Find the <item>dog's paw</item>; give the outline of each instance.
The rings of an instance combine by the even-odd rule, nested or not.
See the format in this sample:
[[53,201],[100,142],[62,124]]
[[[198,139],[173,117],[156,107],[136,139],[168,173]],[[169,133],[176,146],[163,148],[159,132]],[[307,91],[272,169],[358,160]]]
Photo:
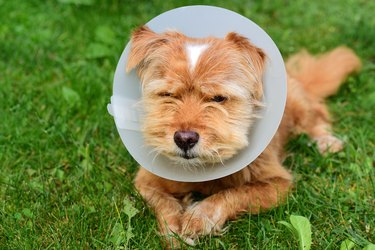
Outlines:
[[164,234],[160,236],[163,238],[162,244],[164,249],[183,249],[186,244],[192,246],[196,245],[195,244],[195,241],[192,239],[186,236],[181,236],[174,234]]
[[321,135],[323,136],[315,137],[314,139],[317,144],[319,152],[322,154],[327,153],[335,153],[342,150],[343,148],[343,142],[339,139],[332,135]]
[[182,223],[181,232],[184,237],[188,237],[191,239],[195,239],[199,237],[199,236],[212,234],[215,235],[221,234],[223,232],[222,227],[225,222],[225,217],[222,212],[222,208],[208,202],[203,201],[194,204],[187,209],[182,218]]
[[177,214],[167,217],[161,217],[163,216],[158,217],[159,221],[159,235],[162,239],[163,248],[168,249],[178,249],[183,248],[184,242],[190,245],[195,242],[191,241],[193,240],[186,239],[186,240],[180,236],[180,224],[182,213],[177,213]]
[[183,246],[187,244],[191,246],[194,246],[195,244],[194,240],[186,236],[180,234],[180,228],[175,226],[176,225],[168,225],[163,228],[163,229],[159,231],[159,235],[163,238],[164,248],[167,249],[179,249],[183,248]]

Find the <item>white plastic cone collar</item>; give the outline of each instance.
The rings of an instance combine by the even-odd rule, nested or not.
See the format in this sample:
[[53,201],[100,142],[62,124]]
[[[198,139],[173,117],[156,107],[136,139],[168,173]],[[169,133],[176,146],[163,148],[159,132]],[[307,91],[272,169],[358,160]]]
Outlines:
[[141,97],[140,81],[134,70],[127,75],[125,71],[127,58],[130,47],[130,42],[125,48],[118,63],[114,77],[113,94],[107,108],[109,113],[113,116],[122,141],[128,151],[138,163],[149,171],[163,178],[179,181],[192,182],[208,181],[229,175],[240,170],[256,159],[269,143],[276,132],[281,120],[285,106],[287,89],[286,82],[286,72],[282,57],[277,47],[270,37],[260,27],[250,20],[234,12],[221,8],[210,6],[189,6],[171,10],[156,17],[147,23],[148,27],[154,31],[160,33],[170,29],[179,31],[190,37],[201,38],[209,36],[223,37],[229,32],[236,32],[250,39],[252,43],[264,50],[267,55],[268,59],[263,77],[264,97],[265,108],[260,112],[261,118],[254,123],[249,134],[249,145],[232,158],[224,162],[224,165],[220,163],[198,168],[193,171],[177,166],[166,157],[152,153],[152,148],[145,146],[140,128],[141,116],[142,112],[137,104]]

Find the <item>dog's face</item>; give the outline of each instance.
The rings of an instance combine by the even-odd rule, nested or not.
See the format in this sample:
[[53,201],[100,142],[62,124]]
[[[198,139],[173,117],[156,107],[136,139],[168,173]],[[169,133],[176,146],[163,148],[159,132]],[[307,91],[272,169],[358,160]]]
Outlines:
[[143,124],[143,132],[147,144],[153,146],[157,152],[167,156],[182,165],[193,165],[219,162],[231,157],[239,150],[248,145],[248,131],[256,115],[256,108],[260,103],[262,96],[262,77],[265,55],[261,50],[253,45],[245,38],[235,33],[230,33],[223,39],[213,38],[197,39],[189,38],[178,32],[155,33],[146,27],[142,27],[133,33],[132,40],[132,45],[127,64],[127,72],[136,67],[142,83],[143,97],[143,105],[145,112]]

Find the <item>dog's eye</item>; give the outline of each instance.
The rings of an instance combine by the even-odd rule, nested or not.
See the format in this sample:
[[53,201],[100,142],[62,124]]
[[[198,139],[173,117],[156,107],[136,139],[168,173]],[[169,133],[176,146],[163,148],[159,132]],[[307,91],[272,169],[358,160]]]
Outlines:
[[220,103],[225,101],[229,98],[220,95],[216,95],[218,96],[213,96],[215,97],[211,98],[211,101]]
[[161,97],[173,97],[173,94],[168,92],[164,92],[157,94]]

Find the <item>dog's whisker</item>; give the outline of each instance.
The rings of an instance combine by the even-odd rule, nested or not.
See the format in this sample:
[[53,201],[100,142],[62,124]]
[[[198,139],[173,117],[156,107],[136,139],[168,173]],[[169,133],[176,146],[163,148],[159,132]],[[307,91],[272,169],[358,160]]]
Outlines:
[[213,149],[212,150],[217,156],[217,157],[219,160],[222,166],[224,166],[224,163],[218,151],[219,150]]
[[161,153],[161,151],[156,151],[156,152],[152,160],[153,165],[154,163],[157,158]]

